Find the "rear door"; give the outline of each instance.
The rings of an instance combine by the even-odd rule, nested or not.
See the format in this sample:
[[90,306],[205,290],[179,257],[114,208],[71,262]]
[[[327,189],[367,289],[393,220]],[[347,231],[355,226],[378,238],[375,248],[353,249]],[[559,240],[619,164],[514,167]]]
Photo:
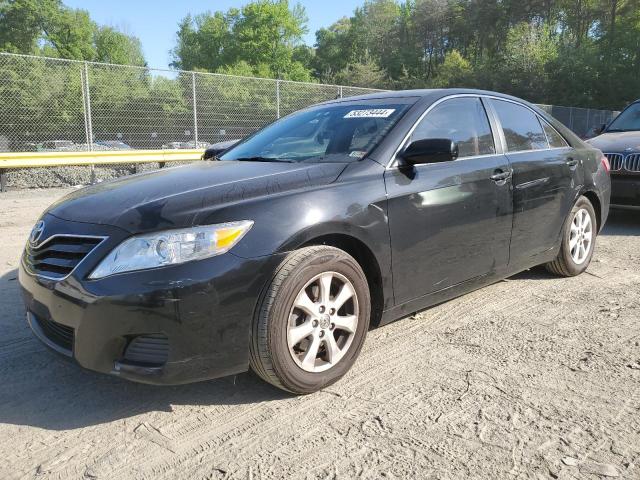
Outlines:
[[452,161],[404,167],[393,165],[385,171],[385,181],[388,197],[388,210],[392,252],[394,292],[397,305],[405,302],[491,272],[507,265],[512,221],[511,216],[512,207],[510,167],[506,157],[497,150],[492,130],[482,101],[475,95],[446,99],[432,108],[418,123],[403,147],[414,141],[429,138],[445,138],[457,142],[459,150],[459,159]]
[[582,184],[582,171],[577,154],[557,131],[527,106],[508,100],[492,99],[491,103],[501,129],[502,138],[506,153],[513,170],[513,228],[510,251],[510,263],[515,265],[535,263],[535,257],[543,254],[557,245],[562,225],[572,206],[575,195],[574,186]]

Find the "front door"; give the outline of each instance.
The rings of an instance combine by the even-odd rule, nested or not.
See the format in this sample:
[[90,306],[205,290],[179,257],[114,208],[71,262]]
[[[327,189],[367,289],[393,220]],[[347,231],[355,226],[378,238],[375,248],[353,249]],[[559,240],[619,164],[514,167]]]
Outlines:
[[504,155],[497,153],[494,138],[482,101],[477,96],[446,99],[437,105],[420,121],[406,143],[427,138],[449,138],[458,144],[459,156],[456,161],[417,165],[413,167],[394,166],[386,171],[385,178],[388,200],[395,301],[399,304],[489,273],[507,265],[512,222],[512,200],[509,162]]

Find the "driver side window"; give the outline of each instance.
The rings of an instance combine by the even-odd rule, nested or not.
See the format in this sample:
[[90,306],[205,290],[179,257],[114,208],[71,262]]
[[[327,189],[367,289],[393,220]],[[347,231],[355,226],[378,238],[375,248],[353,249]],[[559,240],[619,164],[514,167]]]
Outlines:
[[482,155],[492,154],[496,153],[494,141],[487,115],[479,98],[469,97],[449,99],[435,107],[422,119],[412,134],[410,141],[432,138],[452,139],[458,146],[459,152],[459,158]]

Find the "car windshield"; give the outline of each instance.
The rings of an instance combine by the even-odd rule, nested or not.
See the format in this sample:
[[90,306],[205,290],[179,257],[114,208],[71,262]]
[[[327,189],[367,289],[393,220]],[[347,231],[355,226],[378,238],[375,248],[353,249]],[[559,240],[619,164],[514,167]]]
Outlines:
[[307,162],[311,163],[330,162],[344,163],[360,160],[370,152],[391,129],[416,99],[393,99],[393,102],[383,103],[379,101],[336,103],[304,110],[288,116],[266,127],[221,156],[220,160],[291,162]]
[[640,131],[640,101],[630,106],[614,119],[607,129],[607,131],[612,132],[635,131]]

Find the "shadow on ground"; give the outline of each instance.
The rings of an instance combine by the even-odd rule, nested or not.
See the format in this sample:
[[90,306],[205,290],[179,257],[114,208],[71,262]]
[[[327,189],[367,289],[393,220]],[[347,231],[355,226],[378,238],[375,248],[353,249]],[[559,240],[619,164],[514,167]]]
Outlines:
[[0,277],[0,408],[0,423],[35,426],[43,429],[64,430],[86,427],[125,418],[152,411],[171,411],[174,405],[222,405],[251,404],[286,398],[287,394],[264,382],[251,373],[193,384],[167,387],[162,387],[140,384],[85,370],[76,364],[52,352],[33,336],[25,321],[16,269]]
[[551,280],[559,278],[552,274],[543,266],[536,266],[536,267],[529,269],[512,276],[508,279],[509,281],[524,280]]
[[625,236],[640,236],[640,210],[635,210],[612,208],[610,211],[609,216],[604,228],[601,233],[602,235]]

